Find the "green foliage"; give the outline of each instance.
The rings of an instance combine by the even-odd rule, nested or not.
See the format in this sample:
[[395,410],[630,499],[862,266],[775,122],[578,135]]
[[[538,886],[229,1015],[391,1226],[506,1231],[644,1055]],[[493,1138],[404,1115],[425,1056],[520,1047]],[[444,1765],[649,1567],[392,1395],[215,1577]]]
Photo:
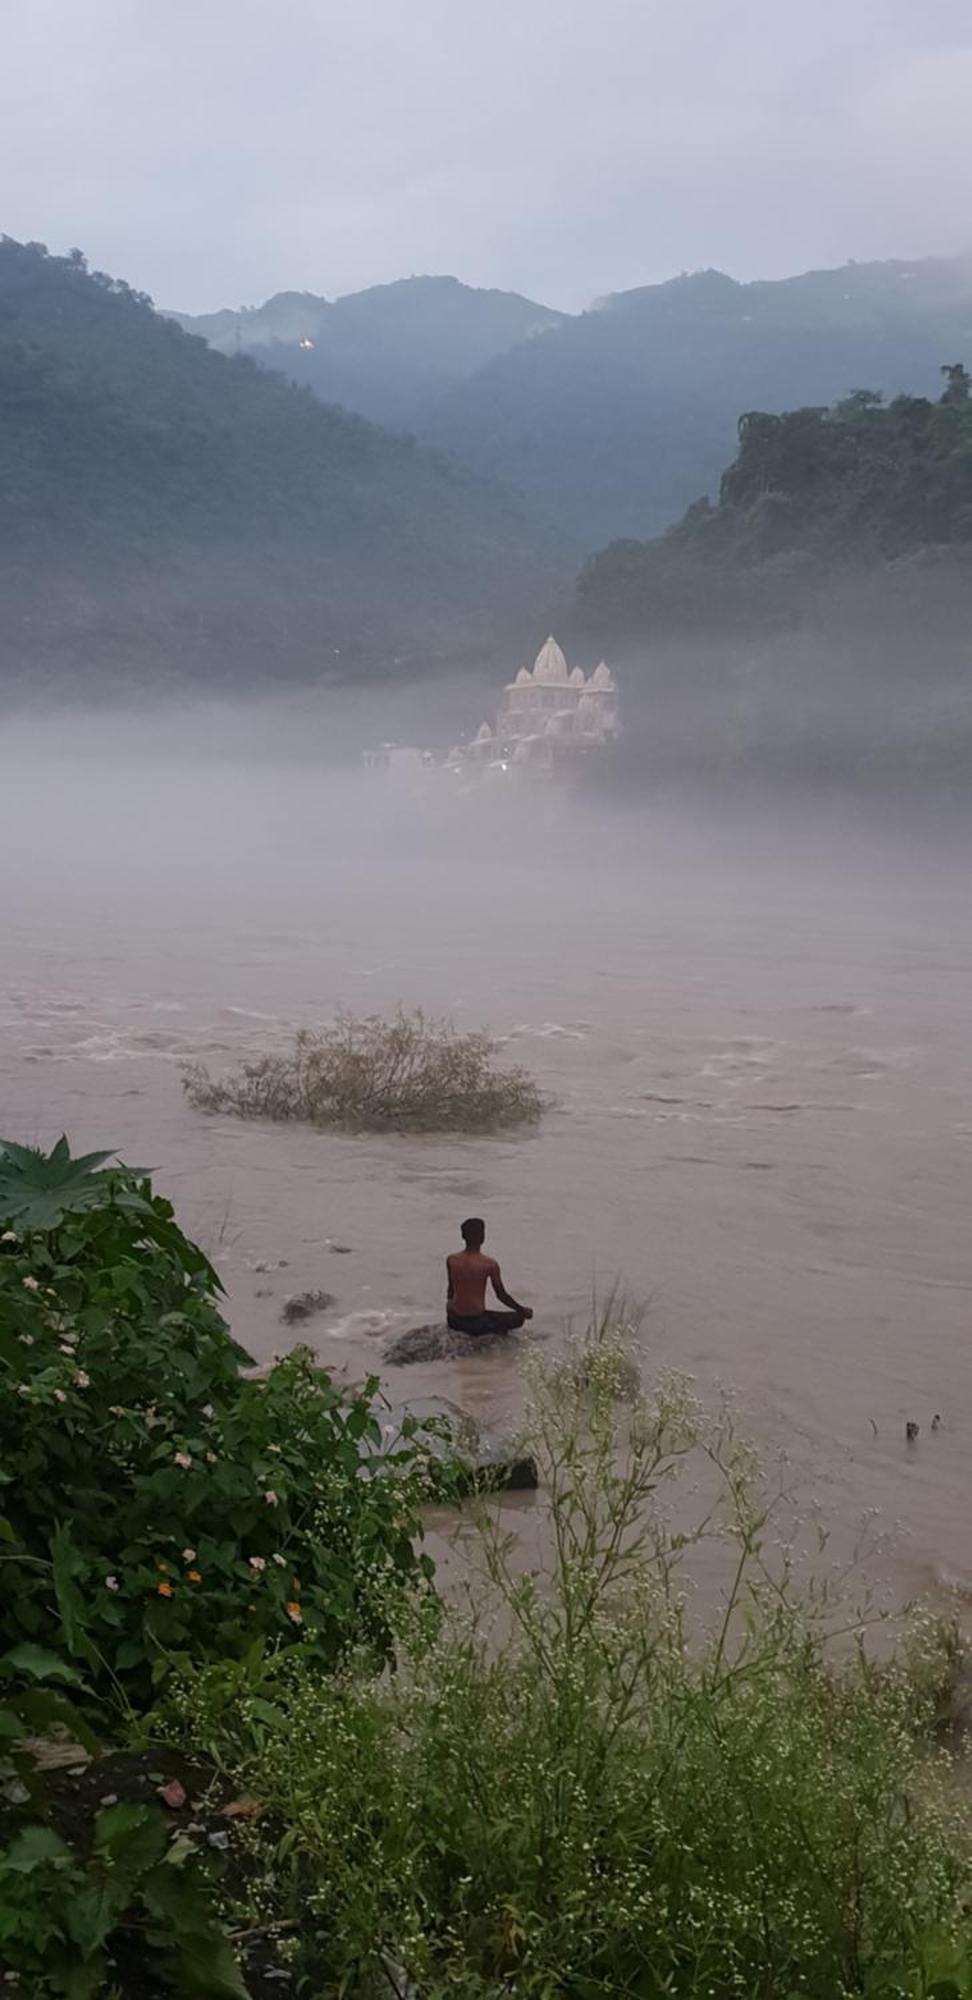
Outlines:
[[207,1880],[191,1843],[181,1838],[168,1846],[161,1813],[156,1807],[114,1804],[96,1814],[91,1854],[84,1856],[47,1825],[25,1825],[0,1855],[0,1958],[17,1995],[34,2000],[91,2000],[111,1987],[110,1953],[140,1937],[152,1948],[153,1970],[183,2000],[246,2000],[246,1991],[227,1940],[209,1912]]
[[9,1662],[24,1661],[23,1642],[69,1655],[97,1697],[143,1706],[175,1659],[219,1659],[262,1641],[273,1647],[299,1643],[322,1663],[334,1664],[350,1643],[388,1644],[388,1599],[428,1569],[416,1552],[419,1477],[410,1441],[384,1455],[373,1382],[344,1397],[305,1350],[297,1350],[260,1380],[243,1373],[247,1358],[230,1338],[215,1301],[219,1283],[206,1258],[178,1229],[171,1209],[145,1179],[118,1167],[96,1173],[90,1161],[70,1161],[63,1141],[47,1161],[8,1144],[3,1152],[4,1189],[23,1220],[0,1230],[0,1485],[6,1518],[0,1535],[0,1638]]
[[202,1110],[229,1112],[237,1116],[303,1120],[320,1126],[353,1131],[429,1132],[450,1130],[481,1134],[538,1121],[544,1105],[540,1092],[523,1068],[497,1069],[494,1043],[484,1033],[460,1033],[449,1023],[428,1018],[421,1010],[400,1008],[390,1021],[342,1014],[324,1031],[299,1031],[292,1054],[266,1057],[246,1065],[238,1078],[212,1079],[202,1065],[189,1068],[183,1081],[191,1103]]
[[32,1760],[32,1743],[37,1737],[66,1738],[93,1754],[98,1744],[72,1694],[85,1701],[90,1693],[80,1673],[64,1657],[25,1640],[11,1647],[0,1659],[0,1744],[10,1756],[13,1768],[21,1773]]
[[[359,1993],[383,1963],[395,1963],[428,2000],[663,1995],[749,2000],[925,1999],[972,1994],[968,1900],[972,1882],[967,1814],[948,1802],[943,1767],[930,1748],[935,1688],[943,1670],[936,1633],[922,1626],[897,1664],[876,1667],[862,1649],[837,1657],[827,1642],[837,1612],[824,1590],[801,1600],[773,1526],[776,1501],[725,1411],[709,1419],[677,1383],[650,1397],[633,1388],[627,1346],[604,1328],[536,1375],[531,1434],[550,1500],[549,1532],[537,1572],[520,1573],[499,1516],[482,1515],[486,1586],[472,1618],[454,1611],[436,1631],[405,1618],[397,1631],[395,1676],[379,1678],[362,1663],[328,1678],[297,1656],[277,1664],[270,1703],[233,1692],[217,1668],[187,1679],[180,1696],[183,1727],[221,1751],[277,1816],[265,1867],[278,1886],[278,1917],[299,1913],[310,1990]],[[701,1559],[723,1598],[707,1634],[693,1629],[691,1581]]]
[[389,664],[454,660],[458,635],[473,657],[487,649],[562,572],[562,559],[552,534],[531,527],[516,504],[442,458],[323,404],[243,359],[219,355],[152,310],[150,300],[74,259],[0,238],[0,581],[6,610],[0,670],[27,683],[74,673],[131,678],[133,660],[148,678],[249,681],[385,673]]
[[104,1177],[97,1172],[112,1155],[108,1152],[98,1152],[72,1159],[66,1137],[62,1136],[48,1156],[39,1150],[0,1140],[0,1213],[7,1221],[32,1230],[54,1228],[69,1212],[80,1213],[101,1203],[105,1196]]
[[[972,551],[972,408],[965,369],[957,363],[943,370],[947,386],[939,401],[900,395],[885,407],[879,392],[859,389],[831,408],[810,407],[779,415],[750,410],[739,419],[737,457],[722,476],[718,506],[700,500],[657,541],[614,543],[590,561],[580,580],[580,604],[585,621],[617,633],[766,632],[800,623],[845,574],[904,562],[929,549],[948,551],[969,592],[969,555]],[[931,576],[931,591],[941,590],[940,578]]]

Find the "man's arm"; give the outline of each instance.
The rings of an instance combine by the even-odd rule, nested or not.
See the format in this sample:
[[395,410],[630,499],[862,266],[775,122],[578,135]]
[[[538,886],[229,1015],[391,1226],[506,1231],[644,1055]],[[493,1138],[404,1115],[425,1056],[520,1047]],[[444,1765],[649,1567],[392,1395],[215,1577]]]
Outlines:
[[453,1279],[451,1257],[446,1258],[447,1282],[447,1306],[451,1304],[454,1296]]
[[496,1295],[504,1306],[529,1318],[532,1317],[532,1309],[523,1306],[505,1289],[499,1265],[494,1260],[490,1273],[490,1281]]

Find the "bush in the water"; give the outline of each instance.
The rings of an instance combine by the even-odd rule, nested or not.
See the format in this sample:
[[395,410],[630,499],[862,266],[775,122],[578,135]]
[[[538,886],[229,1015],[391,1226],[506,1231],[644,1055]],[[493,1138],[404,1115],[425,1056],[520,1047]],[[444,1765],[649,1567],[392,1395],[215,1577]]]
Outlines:
[[27,1641],[67,1652],[99,1696],[142,1705],[176,1658],[200,1661],[238,1654],[261,1639],[276,1648],[296,1644],[330,1668],[351,1644],[388,1645],[388,1599],[424,1574],[415,1506],[423,1488],[407,1435],[391,1457],[383,1455],[372,1382],[350,1396],[339,1391],[303,1349],[254,1380],[218,1309],[219,1279],[146,1179],[97,1155],[73,1161],[63,1140],[50,1156],[7,1144],[0,1153],[0,1654]]
[[[547,2000],[554,1994],[837,2000],[859,1994],[954,2000],[971,1992],[969,1815],[950,1796],[931,1730],[941,1659],[927,1627],[893,1667],[831,1656],[826,1595],[801,1598],[770,1532],[771,1502],[727,1415],[708,1419],[677,1384],[650,1398],[632,1390],[629,1361],[603,1336],[543,1370],[537,1383],[532,1431],[552,1510],[549,1556],[539,1573],[517,1574],[499,1521],[483,1516],[485,1564],[492,1586],[480,1619],[455,1612],[433,1633],[402,1621],[393,1676],[355,1665],[335,1680],[294,1657],[251,1676],[213,1667],[180,1690],[182,1726],[236,1769],[240,1785],[268,1803],[267,1865],[276,1885],[278,1921],[301,1931],[295,1966],[313,1991],[370,1992],[384,1962],[402,1969],[395,1989],[463,2000]],[[724,1574],[724,1593],[707,1638],[686,1631],[694,1552],[704,1543]],[[697,1507],[664,1500],[684,1466]]]
[[244,1118],[295,1119],[346,1131],[489,1132],[538,1121],[543,1109],[543,1096],[525,1069],[497,1067],[495,1043],[484,1032],[461,1033],[449,1022],[428,1018],[422,1011],[400,1008],[391,1020],[341,1013],[333,1024],[319,1031],[299,1031],[292,1051],[244,1064],[239,1075],[213,1079],[202,1065],[188,1067],[183,1082],[192,1105],[207,1111],[228,1112]]

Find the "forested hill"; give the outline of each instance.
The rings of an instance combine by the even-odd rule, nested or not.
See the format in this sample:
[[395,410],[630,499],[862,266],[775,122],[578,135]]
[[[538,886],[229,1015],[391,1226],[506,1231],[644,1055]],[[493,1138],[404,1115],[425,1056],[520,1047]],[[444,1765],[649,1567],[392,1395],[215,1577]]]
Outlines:
[[831,404],[863,383],[893,394],[935,395],[938,363],[951,355],[972,354],[972,260],[968,258],[852,265],[786,279],[741,284],[714,270],[623,293],[498,357],[444,397],[423,432],[483,475],[509,484],[592,550],[617,537],[657,535],[701,493],[713,490],[732,450],[738,412],[755,407],[775,413],[809,404]]
[[188,331],[202,336],[223,353],[243,352],[301,385],[306,384],[322,399],[382,423],[421,433],[440,399],[502,352],[561,323],[563,315],[518,294],[470,287],[449,276],[417,276],[330,300],[307,292],[279,293],[258,307],[198,316],[171,314]]
[[0,665],[9,683],[113,673],[144,683],[166,676],[241,683],[333,672],[382,673],[397,655],[404,668],[474,658],[502,644],[562,574],[563,554],[551,535],[533,527],[515,502],[432,453],[325,406],[244,360],[226,359],[154,312],[149,299],[86,267],[80,253],[52,258],[42,247],[1,239],[0,252],[0,580],[5,606]]
[[809,407],[782,414],[751,412],[740,418],[737,455],[722,478],[717,501],[700,500],[664,535],[648,542],[618,541],[590,560],[580,577],[573,634],[579,647],[597,643],[620,673],[626,726],[613,776],[641,790],[688,779],[718,786],[779,783],[923,797],[936,809],[966,811],[972,795],[972,398],[966,369],[956,362],[944,369],[944,389],[935,399],[900,395],[885,405],[875,392],[859,391],[830,408]]
[[886,405],[876,391],[859,390],[830,408],[805,408],[781,415],[750,411],[738,421],[738,454],[722,478],[717,505],[702,498],[664,536],[648,542],[618,541],[591,560],[582,574],[579,593],[584,622],[599,633],[640,637],[663,633],[759,634],[795,626],[838,598],[850,612],[856,604],[880,627],[887,627],[889,606],[911,607],[920,619],[967,590],[972,615],[972,384],[963,364],[943,367],[944,391],[937,400],[900,395]]

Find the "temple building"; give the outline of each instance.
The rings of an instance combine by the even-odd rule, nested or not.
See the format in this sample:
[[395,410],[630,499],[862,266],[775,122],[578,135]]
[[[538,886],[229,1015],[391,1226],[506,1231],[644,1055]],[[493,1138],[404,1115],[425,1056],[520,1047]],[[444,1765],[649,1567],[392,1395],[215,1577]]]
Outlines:
[[531,670],[523,665],[506,689],[495,727],[484,721],[472,743],[451,753],[449,762],[508,765],[537,764],[552,766],[582,751],[611,740],[618,732],[617,691],[612,675],[603,660],[587,678],[579,665],[570,670],[565,654],[552,635],[544,643]]

